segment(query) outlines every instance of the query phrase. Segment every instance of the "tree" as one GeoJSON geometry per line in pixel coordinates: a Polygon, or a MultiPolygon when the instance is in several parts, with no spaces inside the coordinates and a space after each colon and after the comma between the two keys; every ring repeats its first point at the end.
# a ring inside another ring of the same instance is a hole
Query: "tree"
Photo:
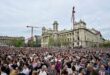
{"type": "Polygon", "coordinates": [[[108,42],[105,42],[99,45],[101,47],[109,48],[110,46],[110,41],[106,41],[108,42]]]}
{"type": "Polygon", "coordinates": [[[65,46],[66,47],[69,43],[70,42],[66,41],[67,39],[68,38],[64,36],[62,37],[57,37],[57,39],[53,38],[55,37],[50,37],[49,40],[49,45],[48,43],[49,47],[54,47],[52,46],[57,47],[65,46]]]}
{"type": "Polygon", "coordinates": [[[36,47],[41,47],[41,40],[40,39],[36,39],[36,47]]]}
{"type": "Polygon", "coordinates": [[[67,46],[69,42],[65,41],[67,40],[67,37],[63,36],[64,37],[60,37],[61,46],[67,46]]]}
{"type": "Polygon", "coordinates": [[[50,47],[54,46],[54,38],[53,37],[49,37],[49,41],[48,46],[50,47]]]}
{"type": "Polygon", "coordinates": [[[28,41],[28,47],[36,47],[36,41],[33,41],[32,39],[28,41]]]}
{"type": "Polygon", "coordinates": [[[54,39],[54,46],[57,47],[61,47],[61,44],[60,37],[56,38],[58,39],[54,39]]]}
{"type": "Polygon", "coordinates": [[[25,44],[23,39],[12,39],[11,44],[12,45],[16,47],[23,47],[24,45],[25,44]]]}

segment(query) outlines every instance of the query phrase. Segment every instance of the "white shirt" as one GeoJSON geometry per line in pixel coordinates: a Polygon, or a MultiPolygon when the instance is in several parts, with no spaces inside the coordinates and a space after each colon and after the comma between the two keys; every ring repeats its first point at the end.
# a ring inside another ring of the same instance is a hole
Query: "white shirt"
{"type": "Polygon", "coordinates": [[[32,65],[34,69],[37,65],[37,63],[34,63],[32,65]]]}
{"type": "Polygon", "coordinates": [[[78,72],[81,67],[80,65],[75,65],[76,70],[77,70],[78,72]]]}
{"type": "Polygon", "coordinates": [[[46,75],[48,74],[44,71],[40,71],[39,75],[46,75]]]}
{"type": "Polygon", "coordinates": [[[27,68],[25,69],[23,69],[22,73],[26,74],[24,75],[29,75],[30,70],[27,68]]]}
{"type": "Polygon", "coordinates": [[[4,72],[1,72],[1,75],[8,75],[4,72]]]}
{"type": "Polygon", "coordinates": [[[68,74],[72,74],[72,69],[71,68],[67,68],[68,74]]]}
{"type": "Polygon", "coordinates": [[[13,68],[11,66],[14,64],[10,64],[8,65],[11,70],[13,68]]]}

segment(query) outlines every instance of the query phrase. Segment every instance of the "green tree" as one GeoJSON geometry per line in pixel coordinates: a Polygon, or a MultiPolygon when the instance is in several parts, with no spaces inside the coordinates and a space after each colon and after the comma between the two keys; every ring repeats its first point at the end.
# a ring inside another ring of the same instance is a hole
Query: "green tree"
{"type": "Polygon", "coordinates": [[[110,48],[110,41],[106,42],[105,42],[99,45],[99,47],[101,47],[110,48]]]}
{"type": "Polygon", "coordinates": [[[37,47],[41,47],[41,40],[37,39],[36,40],[36,44],[35,42],[36,46],[37,47]]]}
{"type": "Polygon", "coordinates": [[[64,37],[60,37],[61,46],[66,46],[68,44],[67,39],[67,37],[63,36],[64,37]]]}
{"type": "Polygon", "coordinates": [[[60,47],[61,47],[61,44],[60,37],[58,37],[57,42],[57,46],[60,47]]]}
{"type": "Polygon", "coordinates": [[[25,44],[23,39],[14,39],[11,41],[11,45],[15,46],[16,47],[23,47],[24,45],[25,44]]]}
{"type": "Polygon", "coordinates": [[[54,39],[54,46],[57,47],[61,47],[61,44],[60,37],[56,38],[58,39],[54,39]]]}
{"type": "Polygon", "coordinates": [[[49,40],[49,47],[57,47],[66,46],[70,43],[67,41],[66,42],[67,38],[68,37],[63,37],[65,36],[61,37],[57,37],[57,39],[54,39],[54,37],[50,37],[49,40]]]}
{"type": "Polygon", "coordinates": [[[53,37],[49,37],[49,41],[48,46],[50,47],[54,46],[54,38],[53,37]]]}
{"type": "Polygon", "coordinates": [[[30,40],[28,42],[28,47],[36,47],[36,41],[30,40]]]}

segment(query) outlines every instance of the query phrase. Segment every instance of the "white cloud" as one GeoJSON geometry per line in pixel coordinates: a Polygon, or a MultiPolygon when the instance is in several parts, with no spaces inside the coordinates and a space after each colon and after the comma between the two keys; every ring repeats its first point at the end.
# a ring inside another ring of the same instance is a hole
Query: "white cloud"
{"type": "MultiPolygon", "coordinates": [[[[12,35],[19,36],[17,35],[22,35],[26,36],[30,34],[27,28],[26,29],[26,25],[28,25],[41,26],[39,27],[45,26],[49,28],[52,27],[52,24],[54,20],[58,20],[60,25],[59,24],[60,29],[65,29],[63,28],[71,29],[72,25],[71,22],[71,18],[72,6],[75,5],[76,7],[76,20],[83,19],[87,22],[87,26],[91,28],[93,27],[97,29],[102,31],[103,35],[105,38],[109,38],[110,36],[107,35],[110,30],[106,28],[110,27],[110,21],[109,23],[110,17],[110,4],[109,6],[110,1],[108,0],[102,0],[104,1],[96,0],[61,0],[0,0],[0,34],[12,35]],[[10,33],[14,32],[13,33],[13,34],[10,33]],[[104,28],[106,29],[103,29],[104,28]]],[[[35,31],[35,34],[41,34],[41,29],[37,29],[37,31],[35,31]]]]}

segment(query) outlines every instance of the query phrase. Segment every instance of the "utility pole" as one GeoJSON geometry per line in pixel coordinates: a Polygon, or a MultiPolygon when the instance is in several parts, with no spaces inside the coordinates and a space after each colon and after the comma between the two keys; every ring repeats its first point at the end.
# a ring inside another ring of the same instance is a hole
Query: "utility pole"
{"type": "Polygon", "coordinates": [[[38,28],[40,27],[31,26],[27,26],[27,28],[31,28],[31,37],[33,42],[33,36],[34,38],[33,34],[34,28],[38,28]]]}

